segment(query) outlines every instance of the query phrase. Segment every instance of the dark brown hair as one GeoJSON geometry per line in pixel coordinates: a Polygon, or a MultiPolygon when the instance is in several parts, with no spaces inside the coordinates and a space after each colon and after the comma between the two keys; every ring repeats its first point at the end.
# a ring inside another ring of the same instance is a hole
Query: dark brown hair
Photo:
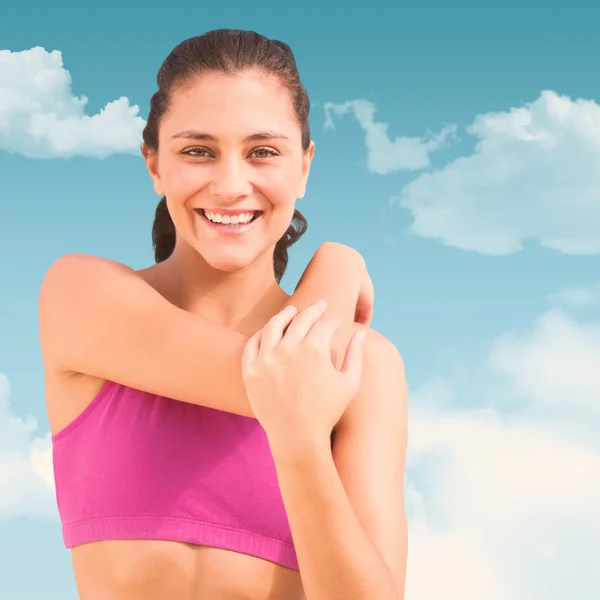
{"type": "MultiPolygon", "coordinates": [[[[302,132],[302,148],[306,152],[310,144],[309,110],[310,106],[308,95],[300,80],[294,56],[289,46],[283,42],[272,40],[252,31],[219,29],[185,40],[173,49],[162,65],[157,76],[158,91],[151,97],[149,117],[143,132],[143,140],[147,150],[155,153],[158,149],[158,132],[160,121],[169,109],[171,96],[175,88],[186,84],[191,78],[206,72],[218,72],[232,74],[256,70],[276,77],[290,92],[294,110],[302,132]]],[[[176,231],[168,210],[165,196],[157,206],[152,232],[152,239],[156,262],[163,261],[171,255],[175,246],[176,231]]],[[[274,269],[276,278],[279,283],[288,264],[288,248],[302,236],[307,228],[307,221],[296,209],[290,225],[276,245],[274,253],[274,269]]]]}

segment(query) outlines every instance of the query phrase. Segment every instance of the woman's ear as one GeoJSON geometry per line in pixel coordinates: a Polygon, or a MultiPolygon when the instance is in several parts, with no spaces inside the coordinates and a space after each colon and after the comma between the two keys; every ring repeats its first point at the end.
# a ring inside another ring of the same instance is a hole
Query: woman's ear
{"type": "Polygon", "coordinates": [[[299,199],[303,198],[306,192],[306,188],[308,177],[310,172],[310,168],[314,153],[315,146],[314,141],[311,140],[309,147],[306,151],[303,156],[302,172],[300,184],[297,196],[298,200],[299,199]]]}
{"type": "Polygon", "coordinates": [[[157,195],[164,196],[164,190],[158,170],[158,157],[157,153],[149,150],[145,144],[142,144],[141,151],[149,173],[153,181],[155,191],[157,195]]]}

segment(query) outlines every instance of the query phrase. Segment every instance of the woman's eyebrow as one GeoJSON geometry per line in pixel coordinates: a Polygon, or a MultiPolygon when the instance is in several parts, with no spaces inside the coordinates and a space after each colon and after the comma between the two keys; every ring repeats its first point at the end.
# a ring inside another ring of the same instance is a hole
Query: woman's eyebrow
{"type": "MultiPolygon", "coordinates": [[[[173,135],[171,139],[187,139],[208,141],[217,142],[218,138],[211,134],[196,130],[184,130],[173,135]]],[[[289,141],[289,138],[283,134],[272,130],[262,131],[251,134],[244,138],[243,142],[263,141],[277,139],[285,140],[289,141]]]]}

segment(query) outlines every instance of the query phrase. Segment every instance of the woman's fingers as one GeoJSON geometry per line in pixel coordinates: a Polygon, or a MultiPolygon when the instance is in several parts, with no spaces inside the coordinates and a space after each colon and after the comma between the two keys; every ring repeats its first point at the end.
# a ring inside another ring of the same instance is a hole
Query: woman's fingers
{"type": "Polygon", "coordinates": [[[282,338],[285,329],[295,317],[297,313],[296,307],[289,305],[271,318],[268,322],[262,329],[260,348],[261,352],[264,351],[268,352],[272,350],[278,345],[282,338]]]}
{"type": "Polygon", "coordinates": [[[244,374],[249,373],[252,363],[258,355],[261,345],[261,341],[263,330],[261,329],[251,336],[244,346],[242,354],[242,373],[244,374]]]}
{"type": "Polygon", "coordinates": [[[342,323],[342,319],[338,318],[324,318],[322,317],[315,323],[308,333],[305,339],[306,343],[311,345],[315,349],[321,350],[325,353],[331,356],[332,344],[335,333],[342,323]]]}
{"type": "Polygon", "coordinates": [[[293,319],[279,344],[282,350],[289,350],[298,346],[304,339],[315,324],[322,316],[326,310],[327,304],[324,300],[319,300],[301,312],[293,319]]]}

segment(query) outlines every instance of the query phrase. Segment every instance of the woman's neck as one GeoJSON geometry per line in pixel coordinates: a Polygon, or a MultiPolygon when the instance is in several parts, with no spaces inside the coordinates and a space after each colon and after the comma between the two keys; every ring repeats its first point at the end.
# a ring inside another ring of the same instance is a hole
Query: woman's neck
{"type": "Polygon", "coordinates": [[[265,325],[268,320],[283,307],[289,297],[276,281],[273,269],[272,260],[269,256],[258,257],[256,261],[244,269],[233,272],[224,272],[213,268],[197,255],[190,257],[181,252],[175,251],[168,259],[151,267],[154,272],[154,282],[157,288],[167,299],[180,308],[250,336],[265,325]]]}

